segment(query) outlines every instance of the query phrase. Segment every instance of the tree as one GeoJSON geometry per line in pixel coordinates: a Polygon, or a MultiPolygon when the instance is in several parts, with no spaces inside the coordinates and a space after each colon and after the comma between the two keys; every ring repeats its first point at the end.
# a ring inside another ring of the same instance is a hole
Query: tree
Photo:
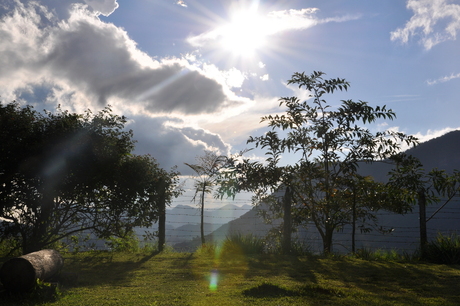
{"type": "MultiPolygon", "coordinates": [[[[352,202],[353,196],[345,196],[345,192],[356,195],[356,191],[350,188],[350,178],[357,174],[360,162],[372,162],[390,157],[399,151],[402,144],[412,145],[417,141],[414,137],[390,130],[374,133],[358,124],[372,124],[378,119],[393,120],[396,116],[392,110],[381,106],[372,107],[362,101],[342,100],[340,106],[335,109],[323,99],[325,95],[348,89],[349,83],[343,79],[323,79],[324,73],[315,71],[310,75],[296,72],[288,82],[306,90],[310,95],[310,99],[303,101],[296,97],[280,97],[280,106],[286,106],[285,114],[270,115],[262,117],[261,122],[267,122],[270,130],[262,136],[249,138],[248,142],[263,149],[268,149],[267,153],[270,157],[268,164],[275,164],[283,157],[290,153],[294,163],[283,167],[271,167],[270,183],[282,188],[290,187],[293,219],[298,224],[311,219],[323,240],[323,251],[328,254],[332,248],[333,232],[350,223],[353,218],[352,202]]],[[[228,190],[236,190],[266,185],[267,179],[258,184],[248,179],[242,179],[239,183],[233,184],[240,187],[224,187],[228,190]]],[[[246,165],[238,167],[252,175],[252,166],[261,167],[257,164],[246,161],[246,165]]]]}
{"type": "Polygon", "coordinates": [[[345,215],[351,215],[350,224],[352,228],[352,252],[355,253],[356,249],[356,231],[358,226],[362,234],[376,230],[383,233],[387,233],[392,231],[392,229],[386,229],[378,225],[377,212],[383,209],[389,211],[396,213],[403,214],[411,210],[411,206],[400,198],[400,189],[388,184],[375,181],[371,176],[363,176],[356,173],[345,178],[344,189],[337,191],[336,196],[343,197],[343,201],[350,203],[349,211],[345,212],[345,215]]]}
{"type": "Polygon", "coordinates": [[[0,154],[0,216],[8,221],[0,229],[3,237],[19,237],[24,253],[39,250],[63,238],[82,231],[89,231],[104,239],[113,235],[123,237],[135,226],[150,226],[158,217],[158,204],[159,192],[156,187],[160,179],[166,180],[168,186],[167,201],[177,194],[175,190],[178,174],[174,169],[169,172],[162,169],[152,157],[131,155],[134,145],[131,131],[124,131],[125,118],[114,115],[108,107],[94,115],[89,110],[82,115],[59,110],[54,114],[50,112],[39,113],[30,106],[21,108],[18,103],[14,102],[4,106],[0,103],[0,139],[2,143],[0,154]]]}
{"type": "Polygon", "coordinates": [[[394,156],[390,159],[397,165],[389,174],[390,178],[388,185],[399,191],[399,199],[409,205],[417,204],[419,209],[420,250],[423,258],[426,254],[426,246],[428,242],[427,229],[427,222],[431,219],[460,192],[460,170],[454,170],[452,174],[448,174],[443,170],[433,169],[428,172],[425,171],[422,164],[419,159],[413,156],[402,153],[394,156]],[[441,206],[433,215],[428,218],[426,216],[426,205],[440,202],[442,196],[447,198],[441,206]]]}
{"type": "Polygon", "coordinates": [[[204,217],[205,195],[207,193],[211,193],[218,180],[220,173],[220,171],[225,164],[227,157],[223,156],[219,156],[214,152],[206,150],[204,155],[197,157],[198,164],[192,164],[184,163],[188,166],[195,172],[195,194],[192,201],[196,201],[196,197],[199,196],[200,198],[200,207],[201,217],[200,228],[201,240],[202,244],[205,244],[204,226],[204,217]]]}

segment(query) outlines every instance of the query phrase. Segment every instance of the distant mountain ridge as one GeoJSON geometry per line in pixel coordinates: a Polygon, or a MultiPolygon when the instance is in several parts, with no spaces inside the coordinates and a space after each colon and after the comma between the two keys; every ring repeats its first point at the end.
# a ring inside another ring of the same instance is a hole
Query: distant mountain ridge
{"type": "Polygon", "coordinates": [[[460,130],[455,130],[438,137],[422,143],[415,147],[405,151],[406,154],[415,156],[420,160],[427,171],[436,168],[450,172],[455,169],[460,170],[460,130]]]}
{"type": "MultiPolygon", "coordinates": [[[[221,207],[215,208],[206,208],[206,204],[205,202],[204,217],[206,223],[219,224],[221,225],[239,217],[252,208],[252,206],[246,204],[241,207],[233,204],[227,204],[221,207]]],[[[166,223],[168,223],[175,227],[178,227],[184,224],[197,224],[201,223],[201,212],[199,207],[180,204],[166,210],[166,223]]]]}

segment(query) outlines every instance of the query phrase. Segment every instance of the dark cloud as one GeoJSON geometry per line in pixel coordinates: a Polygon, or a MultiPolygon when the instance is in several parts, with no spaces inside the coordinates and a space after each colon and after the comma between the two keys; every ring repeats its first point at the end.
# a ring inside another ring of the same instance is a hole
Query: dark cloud
{"type": "Polygon", "coordinates": [[[154,118],[139,116],[134,116],[127,128],[134,130],[134,139],[137,140],[135,154],[149,154],[156,158],[163,168],[168,169],[173,166],[177,165],[182,174],[187,175],[192,174],[189,168],[183,165],[185,162],[190,163],[194,163],[196,156],[200,156],[204,154],[204,150],[212,150],[216,151],[220,154],[228,154],[229,148],[218,135],[212,133],[199,128],[185,127],[179,126],[182,122],[179,118],[160,117],[154,118]]]}
{"type": "Polygon", "coordinates": [[[0,25],[0,54],[1,62],[8,71],[20,71],[24,73],[18,77],[25,85],[44,81],[64,87],[63,83],[75,91],[86,96],[87,100],[97,101],[100,106],[123,101],[124,104],[140,106],[151,113],[162,112],[178,112],[186,114],[211,113],[220,109],[227,99],[221,84],[205,75],[189,65],[187,61],[179,59],[172,59],[157,61],[140,51],[124,30],[112,24],[104,23],[81,6],[73,8],[70,19],[52,24],[53,15],[43,7],[32,3],[24,5],[20,4],[15,10],[4,16],[0,25]],[[41,26],[48,21],[48,27],[41,26]]]}

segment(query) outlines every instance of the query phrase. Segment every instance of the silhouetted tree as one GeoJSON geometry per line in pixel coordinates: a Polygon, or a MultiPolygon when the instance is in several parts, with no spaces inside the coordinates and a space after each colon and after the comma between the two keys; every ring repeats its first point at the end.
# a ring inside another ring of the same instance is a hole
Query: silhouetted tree
{"type": "Polygon", "coordinates": [[[355,176],[359,167],[359,162],[372,162],[387,158],[399,152],[403,142],[409,145],[415,144],[417,140],[411,136],[389,130],[374,133],[359,124],[372,124],[378,119],[394,120],[396,114],[384,106],[370,107],[367,102],[360,101],[344,100],[335,109],[323,99],[326,94],[331,94],[338,90],[347,90],[350,84],[343,79],[323,79],[324,73],[315,71],[311,74],[295,73],[288,82],[306,90],[310,98],[303,102],[297,97],[280,97],[280,107],[286,106],[284,114],[270,115],[262,117],[261,122],[267,122],[270,130],[262,136],[249,138],[248,143],[254,143],[256,148],[266,149],[269,157],[265,164],[244,160],[231,166],[234,171],[227,174],[228,182],[222,185],[221,193],[231,194],[240,190],[255,190],[261,194],[279,188],[289,188],[292,195],[292,208],[293,220],[298,224],[309,220],[314,223],[323,241],[323,249],[326,254],[331,252],[333,233],[353,220],[352,212],[353,197],[344,193],[357,193],[350,186],[349,178],[355,176]],[[284,166],[276,166],[282,157],[287,159],[288,153],[294,162],[284,166]],[[257,183],[257,169],[263,169],[264,178],[257,183]]]}
{"type": "Polygon", "coordinates": [[[227,157],[223,156],[219,156],[214,152],[206,150],[203,156],[197,156],[197,164],[192,164],[184,163],[188,166],[195,172],[195,194],[192,201],[196,201],[197,196],[201,197],[200,198],[200,207],[201,217],[200,228],[201,240],[202,244],[205,244],[204,226],[204,217],[205,195],[207,193],[211,193],[220,175],[220,171],[225,164],[227,157]]]}
{"type": "Polygon", "coordinates": [[[428,242],[427,229],[427,222],[442,209],[445,205],[451,201],[453,197],[458,196],[460,191],[460,170],[455,170],[450,174],[436,168],[426,172],[420,160],[413,156],[402,153],[392,157],[391,160],[396,163],[396,168],[390,171],[390,179],[388,184],[399,191],[399,195],[400,199],[410,205],[418,204],[419,212],[420,248],[422,256],[425,256],[425,249],[428,242]],[[439,203],[442,197],[447,198],[439,209],[431,216],[427,219],[426,212],[426,206],[433,203],[439,203]]]}
{"type": "Polygon", "coordinates": [[[58,109],[56,113],[46,112],[42,114],[36,111],[30,106],[21,107],[14,102],[6,105],[0,104],[0,193],[0,216],[6,220],[0,230],[3,237],[15,237],[20,240],[24,253],[39,250],[65,237],[83,231],[89,231],[102,238],[106,238],[113,235],[122,237],[128,233],[136,226],[149,226],[157,220],[159,195],[156,186],[161,178],[166,182],[168,189],[166,197],[167,201],[177,194],[175,190],[178,174],[175,170],[168,172],[160,168],[157,162],[150,156],[138,156],[130,154],[134,147],[132,132],[124,130],[125,118],[112,114],[110,108],[106,108],[94,115],[89,110],[83,114],[71,113],[58,109]]]}

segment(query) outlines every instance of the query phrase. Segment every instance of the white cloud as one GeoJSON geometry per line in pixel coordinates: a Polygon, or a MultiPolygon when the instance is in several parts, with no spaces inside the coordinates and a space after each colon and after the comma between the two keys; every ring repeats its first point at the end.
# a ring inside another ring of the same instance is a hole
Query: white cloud
{"type": "MultiPolygon", "coordinates": [[[[265,16],[257,16],[257,22],[252,22],[252,24],[257,24],[257,38],[264,37],[287,31],[298,30],[303,30],[320,23],[335,22],[342,22],[356,19],[360,16],[350,16],[350,15],[319,20],[316,16],[317,8],[305,8],[300,10],[290,9],[291,10],[275,11],[270,12],[265,16]]],[[[198,47],[204,47],[217,41],[222,40],[226,33],[228,25],[224,25],[207,32],[194,36],[188,38],[188,42],[192,45],[198,47]]]]}
{"type": "Polygon", "coordinates": [[[217,66],[210,64],[203,64],[203,70],[204,74],[213,79],[221,83],[226,85],[231,88],[240,88],[247,77],[243,72],[233,67],[232,69],[221,71],[217,66]]]}
{"type": "Polygon", "coordinates": [[[263,75],[259,78],[263,81],[268,81],[269,79],[269,74],[265,74],[263,75]]]}
{"type": "Polygon", "coordinates": [[[448,40],[455,40],[457,32],[460,30],[460,4],[450,4],[448,0],[407,0],[407,8],[412,10],[414,14],[404,27],[391,32],[391,40],[398,40],[403,43],[407,43],[411,37],[419,38],[422,45],[427,50],[438,44],[448,40]]]}
{"type": "Polygon", "coordinates": [[[425,133],[419,132],[414,135],[417,139],[418,138],[420,143],[425,142],[432,139],[437,138],[443,135],[453,131],[460,130],[460,127],[454,128],[446,127],[448,128],[446,128],[439,130],[429,130],[425,133]]]}
{"type": "MultiPolygon", "coordinates": [[[[438,130],[428,130],[425,132],[418,132],[411,135],[418,139],[419,143],[422,143],[428,141],[432,139],[437,138],[452,131],[460,130],[460,127],[454,128],[448,127],[438,130]]],[[[401,132],[400,127],[391,127],[386,129],[388,130],[396,132],[401,132]]],[[[411,148],[405,143],[404,142],[401,146],[402,151],[404,151],[411,148]]],[[[404,132],[402,132],[406,134],[408,133],[404,132]]]]}
{"type": "Polygon", "coordinates": [[[427,80],[427,84],[430,85],[435,85],[435,84],[447,82],[453,79],[460,78],[460,73],[454,74],[453,73],[449,76],[446,76],[439,78],[435,80],[427,80]]]}
{"type": "Polygon", "coordinates": [[[231,71],[227,77],[228,82],[219,82],[186,60],[174,58],[154,60],[137,48],[135,43],[124,30],[112,24],[104,23],[82,4],[72,6],[68,19],[59,20],[45,7],[32,2],[28,4],[18,3],[14,10],[0,18],[0,62],[2,66],[0,73],[0,88],[3,88],[2,97],[9,98],[16,98],[14,93],[20,96],[23,89],[32,84],[46,84],[50,91],[60,91],[60,95],[66,95],[62,91],[66,88],[72,106],[81,103],[86,105],[88,101],[98,101],[97,107],[108,104],[122,103],[127,107],[133,104],[142,105],[145,111],[152,113],[160,112],[189,114],[198,113],[213,113],[233,103],[229,98],[230,92],[228,86],[239,86],[243,80],[236,71],[231,71]]]}
{"type": "Polygon", "coordinates": [[[116,0],[84,0],[84,2],[90,6],[96,12],[101,14],[105,16],[108,16],[115,11],[118,7],[119,6],[116,0]]]}
{"type": "Polygon", "coordinates": [[[187,7],[187,3],[186,5],[185,1],[179,0],[175,2],[177,3],[176,4],[183,7],[187,7]]]}

